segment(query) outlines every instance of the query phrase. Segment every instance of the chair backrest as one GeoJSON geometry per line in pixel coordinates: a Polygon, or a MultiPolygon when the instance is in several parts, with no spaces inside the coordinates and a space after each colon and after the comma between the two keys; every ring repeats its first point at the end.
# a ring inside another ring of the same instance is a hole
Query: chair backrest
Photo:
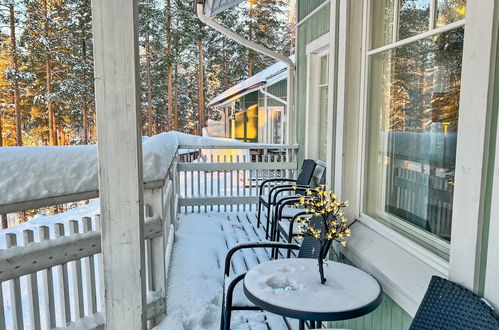
{"type": "Polygon", "coordinates": [[[491,307],[478,296],[469,290],[462,286],[437,276],[433,276],[430,282],[428,289],[416,314],[410,327],[410,330],[430,329],[449,330],[454,329],[499,330],[499,322],[491,307]]]}
{"type": "MultiPolygon", "coordinates": [[[[304,237],[298,253],[298,258],[318,258],[320,251],[320,241],[311,236],[304,237]]],[[[321,229],[324,227],[321,218],[317,216],[313,216],[310,221],[310,225],[317,229],[321,229]]]]}
{"type": "Polygon", "coordinates": [[[314,170],[315,170],[317,163],[313,160],[308,159],[304,160],[299,174],[296,183],[299,185],[309,185],[311,181],[314,174],[314,170]]]}

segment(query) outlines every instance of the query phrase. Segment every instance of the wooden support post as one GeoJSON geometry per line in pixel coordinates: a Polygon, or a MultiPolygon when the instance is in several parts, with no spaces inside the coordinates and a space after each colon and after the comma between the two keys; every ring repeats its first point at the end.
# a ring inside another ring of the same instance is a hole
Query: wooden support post
{"type": "Polygon", "coordinates": [[[142,147],[140,129],[138,58],[137,16],[137,0],[92,0],[94,47],[96,104],[98,136],[100,205],[101,209],[103,265],[105,296],[106,329],[146,329],[145,315],[146,297],[145,293],[143,179],[142,168],[142,147]]]}

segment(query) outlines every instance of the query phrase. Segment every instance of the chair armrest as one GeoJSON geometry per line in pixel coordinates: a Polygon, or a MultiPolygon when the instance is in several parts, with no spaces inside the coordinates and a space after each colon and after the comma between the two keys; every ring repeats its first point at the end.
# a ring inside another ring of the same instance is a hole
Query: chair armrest
{"type": "Polygon", "coordinates": [[[229,275],[231,259],[234,254],[238,251],[243,249],[256,248],[275,248],[291,250],[296,250],[301,249],[299,245],[289,243],[285,243],[266,241],[260,242],[251,242],[243,243],[239,244],[232,248],[228,252],[225,260],[224,275],[227,276],[229,275]]]}
{"type": "Polygon", "coordinates": [[[266,184],[272,182],[296,182],[296,180],[295,179],[281,178],[271,178],[273,179],[268,179],[263,181],[260,185],[260,190],[259,195],[262,195],[263,193],[263,189],[266,184]]]}
{"type": "Polygon", "coordinates": [[[310,188],[310,186],[302,185],[298,186],[294,185],[282,185],[274,187],[270,190],[269,197],[269,204],[272,199],[272,204],[276,204],[278,195],[282,193],[282,192],[291,191],[305,191],[310,188]],[[273,194],[273,199],[272,197],[273,194]]]}

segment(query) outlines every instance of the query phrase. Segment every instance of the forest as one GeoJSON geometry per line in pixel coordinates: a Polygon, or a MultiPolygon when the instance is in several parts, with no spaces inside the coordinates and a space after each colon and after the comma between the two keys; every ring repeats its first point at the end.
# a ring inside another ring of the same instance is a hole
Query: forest
{"type": "MultiPolygon", "coordinates": [[[[94,91],[91,0],[3,0],[0,5],[0,146],[94,144],[97,140],[94,91]]],[[[217,119],[217,112],[206,108],[207,102],[226,89],[272,64],[273,60],[251,51],[203,25],[196,17],[191,0],[139,0],[139,51],[141,92],[142,133],[147,136],[173,130],[199,135],[208,118],[217,119]]],[[[288,0],[250,0],[215,17],[217,21],[249,39],[286,55],[293,53],[294,5],[288,0]]]]}

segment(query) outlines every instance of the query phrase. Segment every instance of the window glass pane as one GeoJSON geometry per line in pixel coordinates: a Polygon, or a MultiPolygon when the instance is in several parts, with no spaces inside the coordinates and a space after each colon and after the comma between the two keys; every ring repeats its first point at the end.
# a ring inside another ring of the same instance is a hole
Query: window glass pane
{"type": "Polygon", "coordinates": [[[327,85],[319,88],[319,143],[319,160],[327,161],[327,133],[328,111],[328,89],[327,85]]]}
{"type": "Polygon", "coordinates": [[[411,43],[388,51],[371,56],[371,66],[369,108],[368,162],[366,177],[367,190],[365,196],[366,214],[406,229],[412,233],[415,226],[427,231],[444,240],[450,241],[454,181],[462,55],[464,29],[460,28],[455,30],[411,43]]]}
{"type": "Polygon", "coordinates": [[[437,27],[439,27],[461,20],[465,18],[466,10],[466,0],[438,0],[437,5],[437,27]]]}
{"type": "Polygon", "coordinates": [[[398,37],[399,41],[418,34],[429,30],[430,8],[430,0],[400,0],[400,13],[398,37]]]}
{"type": "Polygon", "coordinates": [[[327,55],[320,57],[320,69],[319,67],[320,73],[320,82],[319,80],[320,85],[323,85],[328,83],[328,57],[327,55]]]}
{"type": "Polygon", "coordinates": [[[372,9],[371,20],[372,24],[371,45],[371,49],[378,48],[393,42],[393,33],[394,11],[394,0],[377,0],[372,2],[372,9]]]}

